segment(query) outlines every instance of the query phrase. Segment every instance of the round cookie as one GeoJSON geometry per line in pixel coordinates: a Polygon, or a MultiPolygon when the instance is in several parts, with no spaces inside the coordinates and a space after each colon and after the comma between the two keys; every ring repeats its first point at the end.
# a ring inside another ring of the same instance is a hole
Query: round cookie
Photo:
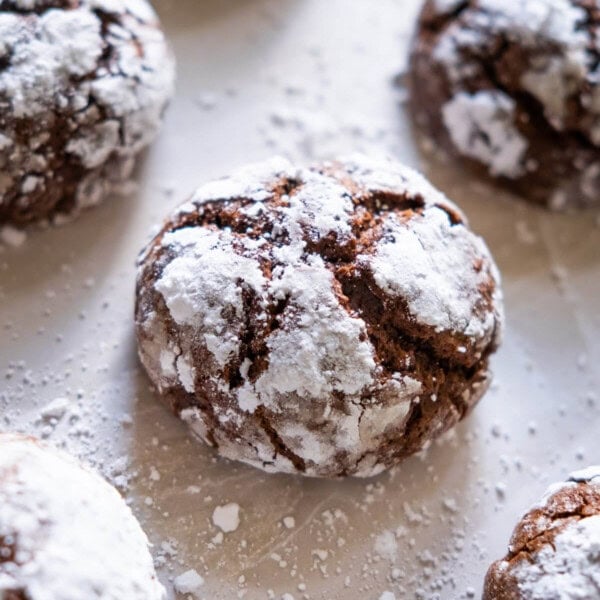
{"type": "Polygon", "coordinates": [[[595,466],[572,474],[567,483],[552,485],[540,503],[529,511],[516,526],[509,544],[509,551],[505,558],[492,564],[486,576],[483,600],[591,600],[600,598],[600,466],[595,466]]]}
{"type": "Polygon", "coordinates": [[[502,303],[498,271],[483,241],[472,233],[460,211],[414,171],[396,163],[357,156],[308,169],[295,167],[282,158],[248,167],[228,178],[204,185],[170,217],[139,258],[136,317],[139,354],[149,376],[172,409],[204,440],[223,455],[268,470],[326,477],[375,475],[420,449],[465,416],[489,385],[488,358],[498,345],[502,318],[502,303]]]}
{"type": "Polygon", "coordinates": [[[131,177],[136,157],[152,140],[158,131],[164,110],[172,94],[174,81],[174,62],[156,16],[147,0],[0,0],[0,224],[24,225],[36,221],[60,218],[97,203],[131,177]]]}
{"type": "Polygon", "coordinates": [[[600,70],[598,63],[600,52],[600,4],[595,0],[427,0],[421,14],[411,56],[411,105],[417,124],[436,145],[462,160],[479,174],[491,178],[533,202],[558,210],[599,204],[600,192],[600,70]]]}
{"type": "Polygon", "coordinates": [[[0,598],[11,600],[166,600],[166,593],[156,576],[146,537],[132,513],[115,489],[94,473],[84,468],[71,457],[51,450],[32,438],[0,433],[0,598]]]}

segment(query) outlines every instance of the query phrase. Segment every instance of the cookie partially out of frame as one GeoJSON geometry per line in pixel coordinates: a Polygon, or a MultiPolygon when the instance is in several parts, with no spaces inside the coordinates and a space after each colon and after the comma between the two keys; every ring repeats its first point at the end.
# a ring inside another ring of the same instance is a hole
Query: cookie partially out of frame
{"type": "Polygon", "coordinates": [[[189,201],[170,216],[139,258],[136,317],[139,355],[151,379],[173,411],[190,424],[194,432],[223,455],[269,470],[325,477],[373,475],[396,464],[460,421],[482,396],[490,381],[489,358],[498,345],[503,314],[498,271],[484,242],[471,231],[461,211],[414,171],[396,163],[357,156],[308,168],[297,168],[282,158],[245,168],[231,177],[202,186],[189,201]]]}
{"type": "Polygon", "coordinates": [[[146,537],[127,505],[115,489],[98,476],[67,455],[52,450],[36,440],[15,435],[0,434],[0,599],[10,600],[166,600],[166,593],[156,576],[146,537]]]}
{"type": "Polygon", "coordinates": [[[24,225],[32,222],[57,219],[97,203],[130,178],[136,157],[152,140],[158,131],[164,110],[173,92],[174,62],[155,13],[146,0],[0,0],[0,224],[24,225]]]}
{"type": "Polygon", "coordinates": [[[492,179],[533,202],[556,209],[566,209],[600,204],[600,22],[600,3],[596,0],[426,0],[414,40],[411,62],[412,111],[419,126],[436,146],[464,162],[475,172],[492,179]]]}
{"type": "Polygon", "coordinates": [[[483,600],[600,600],[600,465],[572,474],[567,482],[552,486],[540,503],[529,511],[516,526],[510,541],[508,554],[490,567],[486,578],[483,600]]]}

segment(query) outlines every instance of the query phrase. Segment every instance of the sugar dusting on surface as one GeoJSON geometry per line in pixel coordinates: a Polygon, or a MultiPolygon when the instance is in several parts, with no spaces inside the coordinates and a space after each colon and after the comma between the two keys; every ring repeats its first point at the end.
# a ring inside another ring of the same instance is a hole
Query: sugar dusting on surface
{"type": "Polygon", "coordinates": [[[0,591],[21,590],[32,600],[76,600],[84,598],[103,600],[162,600],[166,598],[165,590],[157,581],[146,537],[129,509],[116,491],[96,475],[83,469],[73,460],[23,438],[0,435],[0,545],[14,546],[7,540],[14,539],[15,562],[0,562],[0,591]]]}
{"type": "Polygon", "coordinates": [[[201,598],[202,590],[204,582],[204,579],[198,574],[196,570],[188,570],[175,578],[173,583],[176,592],[180,594],[189,594],[194,598],[201,598]]]}

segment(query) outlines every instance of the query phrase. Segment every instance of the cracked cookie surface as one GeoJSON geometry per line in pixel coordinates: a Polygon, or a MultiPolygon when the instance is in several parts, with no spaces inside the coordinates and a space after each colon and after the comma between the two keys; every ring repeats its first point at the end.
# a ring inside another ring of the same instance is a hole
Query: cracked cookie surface
{"type": "Polygon", "coordinates": [[[376,474],[419,450],[466,415],[489,385],[488,359],[499,343],[502,319],[502,301],[497,269],[483,241],[471,232],[460,210],[415,172],[399,164],[357,156],[309,168],[297,168],[282,158],[251,166],[230,177],[204,185],[173,214],[139,257],[136,320],[139,354],[149,376],[172,409],[190,424],[194,432],[223,455],[268,470],[327,477],[376,474]]]}
{"type": "Polygon", "coordinates": [[[568,482],[552,485],[540,503],[529,511],[516,526],[509,544],[509,552],[505,558],[492,564],[486,576],[483,600],[572,600],[581,599],[592,600],[600,598],[600,465],[571,474],[568,482]]]}
{"type": "Polygon", "coordinates": [[[159,128],[165,108],[173,92],[174,62],[156,15],[146,0],[0,0],[0,222],[21,225],[44,220],[56,220],[99,202],[131,177],[136,156],[152,141],[159,128]]]}
{"type": "Polygon", "coordinates": [[[598,205],[600,185],[600,5],[597,0],[428,0],[423,8],[411,54],[411,105],[418,126],[441,147],[483,176],[491,178],[532,201],[556,209],[598,205]]]}
{"type": "Polygon", "coordinates": [[[165,590],[157,579],[147,539],[131,511],[116,490],[96,474],[84,468],[71,457],[54,451],[35,439],[0,433],[0,597],[7,600],[166,600],[165,590]]]}

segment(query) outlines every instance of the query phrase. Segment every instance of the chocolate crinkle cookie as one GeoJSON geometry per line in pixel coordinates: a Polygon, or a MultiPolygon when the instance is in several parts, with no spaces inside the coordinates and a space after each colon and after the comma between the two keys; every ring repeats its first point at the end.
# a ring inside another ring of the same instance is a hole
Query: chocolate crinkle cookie
{"type": "Polygon", "coordinates": [[[540,503],[529,511],[516,526],[511,539],[507,556],[490,567],[486,578],[483,600],[600,600],[600,466],[595,466],[572,474],[567,482],[552,486],[540,503]]]}
{"type": "Polygon", "coordinates": [[[594,0],[427,0],[422,12],[412,51],[411,66],[412,109],[418,124],[437,146],[462,159],[477,172],[501,182],[517,193],[536,203],[555,209],[563,209],[600,204],[600,2],[594,0]]]}
{"type": "Polygon", "coordinates": [[[231,177],[205,185],[167,221],[139,258],[136,318],[140,356],[149,376],[173,410],[191,426],[193,432],[224,455],[265,469],[325,477],[374,475],[418,450],[464,417],[479,399],[489,384],[488,358],[498,345],[502,319],[502,303],[498,271],[483,241],[471,232],[460,210],[416,173],[398,164],[357,156],[308,169],[297,168],[282,158],[245,168],[231,177]]]}
{"type": "Polygon", "coordinates": [[[157,132],[174,84],[174,62],[156,16],[146,0],[0,0],[0,224],[24,225],[36,221],[55,220],[97,203],[131,177],[136,155],[149,144],[157,132]]]}
{"type": "Polygon", "coordinates": [[[4,600],[166,600],[166,593],[156,576],[147,538],[125,502],[114,488],[70,457],[50,449],[34,439],[0,433],[0,597],[4,600]]]}

